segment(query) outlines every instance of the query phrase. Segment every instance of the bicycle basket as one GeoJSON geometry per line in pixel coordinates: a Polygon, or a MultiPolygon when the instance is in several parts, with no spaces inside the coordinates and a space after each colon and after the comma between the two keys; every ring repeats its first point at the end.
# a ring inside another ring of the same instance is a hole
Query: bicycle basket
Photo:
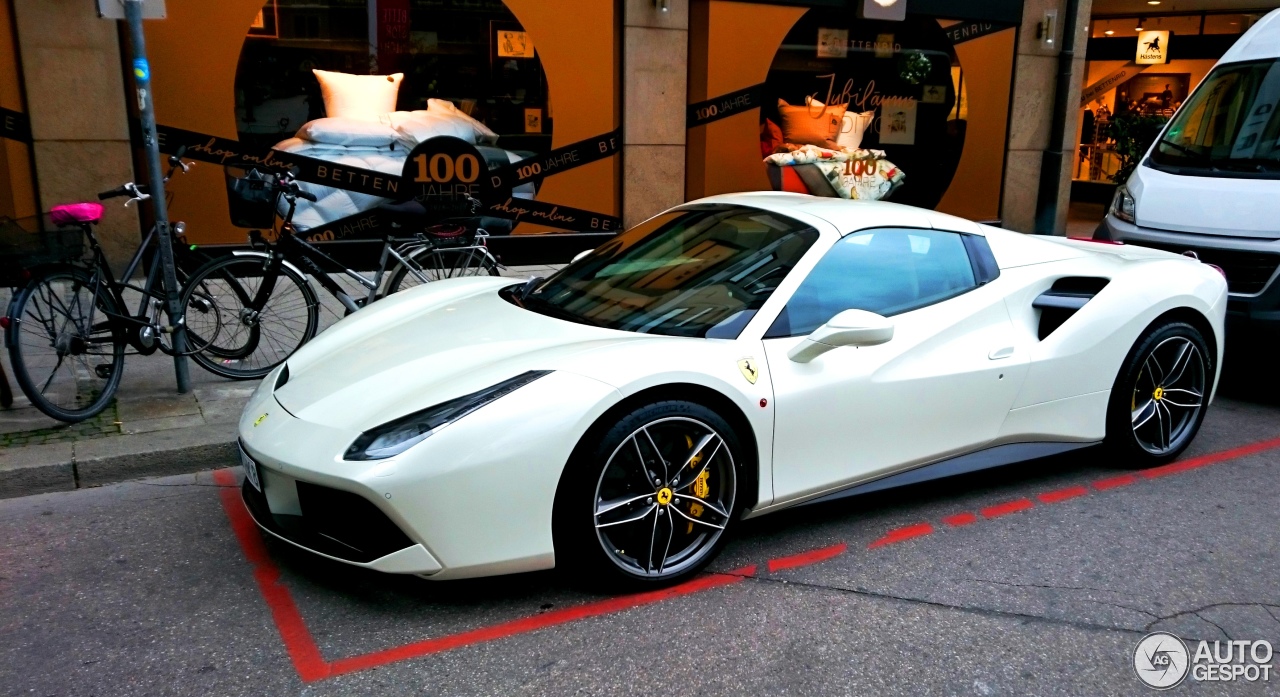
{"type": "Polygon", "coordinates": [[[82,230],[78,227],[61,227],[53,224],[48,214],[18,219],[14,219],[0,216],[0,287],[18,287],[24,285],[29,277],[29,270],[43,264],[74,262],[82,260],[85,254],[85,242],[82,230]]]}
{"type": "Polygon", "coordinates": [[[428,239],[437,247],[460,247],[472,245],[476,236],[475,228],[459,223],[442,223],[429,226],[424,231],[428,239]]]}
{"type": "Polygon", "coordinates": [[[269,229],[275,224],[277,193],[274,188],[276,178],[275,174],[263,173],[253,168],[246,170],[234,167],[224,167],[231,221],[234,226],[244,228],[269,229]]]}

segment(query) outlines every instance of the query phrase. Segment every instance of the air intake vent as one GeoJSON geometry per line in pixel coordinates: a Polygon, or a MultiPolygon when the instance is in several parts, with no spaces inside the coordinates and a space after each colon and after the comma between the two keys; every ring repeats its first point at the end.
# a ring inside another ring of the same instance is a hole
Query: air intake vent
{"type": "Polygon", "coordinates": [[[1033,308],[1040,310],[1038,333],[1039,339],[1043,340],[1056,330],[1089,301],[1109,283],[1109,279],[1092,277],[1066,277],[1056,280],[1051,288],[1038,296],[1032,303],[1033,308]]]}

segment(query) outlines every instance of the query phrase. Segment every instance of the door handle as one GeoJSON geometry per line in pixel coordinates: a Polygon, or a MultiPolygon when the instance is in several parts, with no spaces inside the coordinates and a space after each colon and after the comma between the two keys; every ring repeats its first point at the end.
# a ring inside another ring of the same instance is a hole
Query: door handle
{"type": "Polygon", "coordinates": [[[989,354],[988,358],[991,360],[997,360],[1007,358],[1013,355],[1015,350],[1012,346],[992,350],[989,354]]]}

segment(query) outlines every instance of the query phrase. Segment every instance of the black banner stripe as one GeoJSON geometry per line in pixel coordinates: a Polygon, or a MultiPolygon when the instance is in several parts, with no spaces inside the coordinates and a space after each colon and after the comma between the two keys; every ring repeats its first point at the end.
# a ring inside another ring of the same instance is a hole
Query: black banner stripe
{"type": "Polygon", "coordinates": [[[491,184],[494,189],[514,188],[519,185],[540,180],[548,176],[609,157],[620,152],[620,130],[616,130],[601,136],[581,141],[552,150],[545,154],[524,159],[490,172],[491,184]]]}
{"type": "Polygon", "coordinates": [[[1007,23],[984,21],[965,21],[944,28],[944,32],[954,45],[966,42],[1008,29],[1015,25],[1007,23]]]}
{"type": "Polygon", "coordinates": [[[707,100],[691,104],[687,108],[686,124],[687,128],[703,125],[733,115],[761,107],[763,102],[764,84],[759,84],[707,100]]]}
{"type": "Polygon", "coordinates": [[[29,117],[24,113],[3,108],[0,108],[0,137],[25,143],[32,143],[32,138],[29,117]]]}
{"type": "MultiPolygon", "coordinates": [[[[397,200],[406,200],[423,194],[426,187],[398,174],[389,174],[275,150],[259,153],[248,152],[239,141],[162,125],[156,127],[161,151],[171,154],[185,145],[184,157],[220,165],[239,167],[260,167],[275,170],[297,169],[296,178],[301,181],[397,200]]],[[[480,197],[484,206],[480,214],[522,222],[534,223],[582,232],[617,231],[622,227],[618,217],[551,203],[496,194],[511,190],[492,185],[495,181],[504,186],[508,182],[522,183],[561,172],[616,154],[620,143],[618,131],[557,149],[543,156],[527,159],[493,171],[487,195],[480,197]],[[516,167],[545,162],[541,176],[519,179],[516,167]]]]}

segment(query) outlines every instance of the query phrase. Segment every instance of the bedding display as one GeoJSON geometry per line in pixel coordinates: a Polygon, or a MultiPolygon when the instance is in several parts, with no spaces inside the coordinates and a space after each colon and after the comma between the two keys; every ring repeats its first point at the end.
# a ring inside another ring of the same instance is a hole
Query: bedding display
{"type": "MultiPolygon", "coordinates": [[[[857,200],[881,200],[888,196],[905,178],[903,172],[885,158],[885,152],[881,150],[842,148],[824,148],[808,144],[804,145],[785,144],[784,151],[772,154],[764,159],[767,164],[779,167],[794,167],[811,166],[819,171],[836,196],[857,200]]],[[[814,186],[808,186],[812,194],[823,195],[821,191],[813,191],[814,186]]]]}
{"type": "MultiPolygon", "coordinates": [[[[478,146],[489,168],[519,161],[528,155],[492,147],[498,137],[496,133],[446,100],[430,99],[426,110],[395,111],[395,94],[402,76],[360,76],[314,70],[323,90],[327,116],[304,124],[293,137],[275,144],[275,150],[358,168],[398,175],[403,171],[408,154],[419,143],[438,136],[452,136],[478,146]],[[380,113],[369,108],[386,109],[380,113]]],[[[389,201],[385,198],[312,183],[302,183],[302,188],[317,197],[316,201],[297,200],[293,221],[296,228],[303,231],[371,209],[389,201]]],[[[520,198],[533,198],[536,191],[533,183],[515,187],[513,194],[520,198]]],[[[279,203],[280,214],[284,216],[288,204],[282,199],[279,203]]]]}

